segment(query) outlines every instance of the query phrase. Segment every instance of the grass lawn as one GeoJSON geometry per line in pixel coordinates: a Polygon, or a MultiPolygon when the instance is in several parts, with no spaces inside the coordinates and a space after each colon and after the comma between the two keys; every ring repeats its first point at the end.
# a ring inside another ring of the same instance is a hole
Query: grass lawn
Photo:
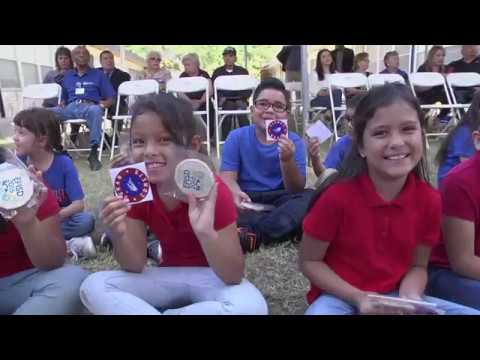
{"type": "MultiPolygon", "coordinates": [[[[309,283],[298,270],[297,261],[297,246],[290,243],[286,243],[261,249],[255,253],[247,256],[246,277],[258,287],[268,302],[270,314],[303,314],[307,306],[305,299],[305,295],[308,289],[309,283]]],[[[104,229],[103,225],[98,219],[98,214],[103,199],[112,194],[112,188],[108,170],[109,159],[105,156],[103,160],[103,168],[97,172],[91,172],[88,166],[86,153],[81,154],[75,153],[72,155],[80,175],[80,179],[83,186],[89,211],[93,212],[97,220],[96,227],[93,237],[97,243],[104,229]]],[[[79,263],[90,271],[117,269],[118,265],[108,249],[99,247],[97,251],[97,257],[90,260],[84,260],[79,263]]],[[[431,161],[438,148],[438,141],[431,140],[428,154],[431,161]]],[[[309,168],[307,185],[312,186],[316,180],[311,168],[309,168]]],[[[435,169],[432,165],[431,178],[432,182],[436,183],[435,169]]],[[[325,154],[328,144],[324,144],[323,153],[325,154]]]]}

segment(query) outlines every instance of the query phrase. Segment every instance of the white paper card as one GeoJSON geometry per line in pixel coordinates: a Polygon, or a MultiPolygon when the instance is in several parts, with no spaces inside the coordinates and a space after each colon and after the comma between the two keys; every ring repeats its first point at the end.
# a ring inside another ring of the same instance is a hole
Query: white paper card
{"type": "Polygon", "coordinates": [[[153,197],[149,180],[147,174],[145,163],[144,162],[111,169],[110,174],[115,194],[118,196],[122,196],[127,199],[132,204],[140,203],[153,200],[153,197]]]}
{"type": "Polygon", "coordinates": [[[328,139],[332,136],[332,133],[328,127],[324,125],[323,121],[318,120],[317,122],[313,124],[308,128],[306,132],[309,137],[311,138],[315,137],[319,139],[320,143],[322,143],[328,139]]]}

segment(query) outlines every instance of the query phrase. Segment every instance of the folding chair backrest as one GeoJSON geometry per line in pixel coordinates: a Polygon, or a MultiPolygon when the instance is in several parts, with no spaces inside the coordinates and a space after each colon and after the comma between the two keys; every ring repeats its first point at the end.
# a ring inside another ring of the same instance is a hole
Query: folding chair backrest
{"type": "Polygon", "coordinates": [[[369,87],[382,86],[388,83],[398,83],[405,84],[405,80],[401,75],[397,74],[373,74],[368,77],[368,79],[369,87]]]}
{"type": "Polygon", "coordinates": [[[469,87],[480,86],[480,74],[473,72],[464,72],[462,73],[452,73],[447,75],[447,83],[452,87],[469,87]]]}
{"type": "Polygon", "coordinates": [[[26,86],[23,89],[22,95],[23,99],[31,99],[42,100],[46,99],[57,98],[60,104],[60,102],[62,89],[61,86],[56,83],[50,83],[46,84],[34,84],[26,86]]]}
{"type": "Polygon", "coordinates": [[[215,90],[224,90],[235,91],[255,89],[259,82],[252,76],[248,75],[226,75],[224,76],[220,76],[216,78],[214,84],[215,90]]]}
{"type": "Polygon", "coordinates": [[[172,79],[167,82],[166,89],[167,92],[175,92],[186,93],[202,91],[208,91],[209,82],[206,78],[198,76],[194,77],[187,77],[172,79]]]}
{"type": "Polygon", "coordinates": [[[435,72],[418,72],[409,74],[409,80],[412,87],[415,86],[428,87],[441,86],[445,85],[445,80],[442,74],[435,72]]]}
{"type": "Polygon", "coordinates": [[[302,91],[302,83],[300,82],[286,82],[285,85],[286,90],[290,92],[295,91],[299,92],[302,91]]]}
{"type": "Polygon", "coordinates": [[[145,80],[135,80],[123,82],[119,87],[118,91],[118,95],[125,96],[137,96],[151,94],[155,93],[158,94],[159,92],[159,85],[157,81],[152,79],[147,79],[145,80]]]}
{"type": "Polygon", "coordinates": [[[329,83],[332,87],[342,88],[346,88],[367,87],[368,89],[368,81],[366,76],[362,74],[358,73],[340,73],[338,74],[331,74],[328,79],[329,83]]]}

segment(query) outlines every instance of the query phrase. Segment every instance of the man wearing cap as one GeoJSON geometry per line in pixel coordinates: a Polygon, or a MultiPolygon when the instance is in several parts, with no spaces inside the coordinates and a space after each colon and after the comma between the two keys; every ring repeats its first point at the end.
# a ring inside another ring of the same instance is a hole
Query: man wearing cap
{"type": "MultiPolygon", "coordinates": [[[[248,105],[248,100],[252,92],[249,90],[243,90],[241,91],[218,91],[219,101],[218,99],[219,105],[223,110],[232,110],[247,109],[248,105]]],[[[236,54],[236,49],[233,47],[228,47],[224,49],[223,54],[224,65],[214,70],[212,77],[212,83],[214,84],[216,78],[220,76],[239,75],[249,75],[248,70],[235,64],[237,60],[236,54]]],[[[228,122],[224,120],[222,127],[222,138],[226,137],[230,127],[228,122]]],[[[238,116],[240,126],[248,125],[249,124],[247,116],[238,116]]]]}
{"type": "Polygon", "coordinates": [[[60,107],[49,108],[53,111],[60,117],[60,121],[72,119],[85,119],[89,129],[91,150],[88,159],[92,171],[98,171],[101,167],[101,163],[98,159],[98,149],[101,139],[102,124],[104,109],[109,107],[113,104],[114,92],[109,80],[103,72],[89,66],[90,54],[85,46],[77,46],[72,52],[72,57],[77,68],[65,72],[62,89],[62,102],[60,107]]]}

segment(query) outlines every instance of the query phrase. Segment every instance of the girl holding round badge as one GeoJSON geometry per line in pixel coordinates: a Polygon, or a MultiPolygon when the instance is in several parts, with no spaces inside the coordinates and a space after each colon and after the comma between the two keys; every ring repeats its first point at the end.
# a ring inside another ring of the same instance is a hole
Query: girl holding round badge
{"type": "MultiPolygon", "coordinates": [[[[150,315],[207,314],[267,314],[267,305],[261,293],[244,278],[244,257],[239,243],[236,225],[237,216],[232,196],[226,185],[216,175],[206,197],[196,197],[195,189],[200,172],[208,178],[208,171],[183,164],[182,169],[189,172],[185,178],[185,192],[188,197],[188,204],[172,196],[166,196],[158,189],[175,176],[176,148],[199,150],[202,138],[194,133],[195,123],[190,103],[167,94],[140,97],[133,106],[130,139],[133,162],[145,162],[148,178],[152,187],[153,201],[131,204],[117,196],[107,198],[101,212],[101,218],[111,231],[114,255],[123,270],[98,272],[88,277],[81,287],[80,295],[85,306],[94,314],[146,314],[150,315]],[[163,262],[157,267],[146,267],[147,257],[147,226],[161,242],[163,262]]],[[[208,186],[207,182],[202,182],[201,186],[208,186]]]]}
{"type": "Polygon", "coordinates": [[[440,312],[448,314],[480,314],[476,310],[436,298],[423,296],[427,281],[427,267],[432,247],[440,240],[441,202],[439,193],[426,182],[424,118],[418,103],[406,86],[397,84],[389,84],[369,91],[357,106],[353,121],[352,148],[338,176],[332,177],[320,187],[303,224],[304,233],[300,250],[300,260],[301,270],[311,283],[311,289],[307,296],[310,306],[307,310],[306,315],[395,314],[399,312],[399,308],[372,301],[372,295],[376,294],[432,303],[440,312]]]}
{"type": "Polygon", "coordinates": [[[80,285],[89,273],[77,266],[64,265],[66,249],[60,227],[59,209],[52,192],[42,185],[40,172],[34,173],[33,168],[29,169],[30,173],[22,166],[12,153],[0,147],[0,215],[0,241],[0,315],[18,314],[27,315],[52,314],[64,315],[80,313],[82,309],[79,294],[80,285]]]}

